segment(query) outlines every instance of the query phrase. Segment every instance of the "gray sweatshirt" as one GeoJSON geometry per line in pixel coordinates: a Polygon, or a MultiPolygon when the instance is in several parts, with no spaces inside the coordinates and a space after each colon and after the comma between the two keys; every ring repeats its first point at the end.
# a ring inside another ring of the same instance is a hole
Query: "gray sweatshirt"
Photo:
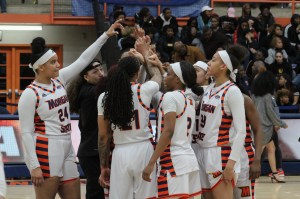
{"type": "Polygon", "coordinates": [[[252,95],[252,98],[255,105],[260,115],[260,118],[263,132],[264,132],[263,144],[265,145],[266,144],[271,140],[274,126],[278,126],[283,127],[287,124],[284,121],[280,120],[279,115],[279,109],[277,105],[274,97],[270,94],[267,94],[263,96],[258,96],[252,95]]]}

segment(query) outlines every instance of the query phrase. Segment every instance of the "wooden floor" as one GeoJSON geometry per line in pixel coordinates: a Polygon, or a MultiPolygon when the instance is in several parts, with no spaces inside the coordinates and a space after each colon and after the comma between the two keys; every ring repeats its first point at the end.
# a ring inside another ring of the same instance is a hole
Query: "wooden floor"
{"type": "MultiPolygon", "coordinates": [[[[286,177],[286,183],[283,184],[275,183],[272,184],[269,178],[265,177],[261,177],[258,182],[256,188],[256,199],[300,199],[300,176],[288,176],[290,177],[286,177]]],[[[34,199],[34,194],[33,187],[29,185],[21,186],[22,185],[18,185],[16,186],[8,186],[7,199],[34,199]]],[[[84,199],[85,191],[85,184],[81,185],[81,191],[82,197],[80,198],[84,199]]],[[[57,196],[56,199],[60,198],[61,197],[57,196]]]]}

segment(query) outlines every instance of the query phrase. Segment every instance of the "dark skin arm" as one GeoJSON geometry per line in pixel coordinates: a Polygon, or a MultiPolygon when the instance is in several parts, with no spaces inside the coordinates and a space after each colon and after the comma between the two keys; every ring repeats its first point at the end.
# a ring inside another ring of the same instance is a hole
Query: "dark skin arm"
{"type": "Polygon", "coordinates": [[[150,39],[147,35],[146,37],[140,37],[140,38],[136,40],[135,47],[136,50],[143,55],[145,62],[146,71],[147,71],[152,81],[154,81],[161,85],[162,79],[161,72],[159,69],[160,66],[161,68],[161,64],[157,58],[156,60],[153,53],[150,49],[150,39]],[[152,54],[152,58],[151,56],[152,54]]]}
{"type": "Polygon", "coordinates": [[[176,119],[176,112],[170,112],[165,115],[164,120],[165,120],[163,133],[162,133],[158,143],[154,152],[148,164],[143,171],[142,176],[145,181],[149,181],[150,183],[151,179],[150,176],[153,171],[155,164],[158,158],[159,158],[166,148],[171,142],[171,141],[174,131],[176,119]]]}
{"type": "Polygon", "coordinates": [[[261,166],[260,164],[261,160],[262,148],[262,143],[263,135],[260,123],[259,114],[253,102],[249,96],[244,95],[245,103],[245,108],[246,116],[248,119],[250,123],[254,136],[255,149],[255,153],[254,160],[250,167],[249,176],[250,179],[254,179],[259,178],[261,170],[261,166]]]}
{"type": "Polygon", "coordinates": [[[109,164],[110,148],[110,144],[112,137],[111,129],[108,121],[104,119],[104,115],[99,115],[98,118],[98,147],[99,155],[101,166],[101,174],[99,178],[99,182],[102,187],[106,187],[109,186],[110,173],[109,164]]]}

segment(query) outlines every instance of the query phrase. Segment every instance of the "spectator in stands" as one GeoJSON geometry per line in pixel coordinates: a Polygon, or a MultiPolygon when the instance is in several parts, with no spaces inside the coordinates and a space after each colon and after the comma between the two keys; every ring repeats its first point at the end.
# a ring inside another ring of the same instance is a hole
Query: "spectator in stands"
{"type": "Polygon", "coordinates": [[[252,30],[253,28],[257,33],[259,29],[258,28],[258,20],[254,17],[251,15],[251,8],[250,4],[247,3],[243,5],[242,10],[242,16],[238,18],[238,23],[239,27],[240,25],[243,21],[245,21],[249,24],[249,28],[252,30]]]}
{"type": "Polygon", "coordinates": [[[200,15],[197,17],[198,27],[198,31],[202,34],[204,27],[210,27],[211,25],[211,17],[213,9],[209,6],[205,6],[203,7],[202,7],[200,15]]]}
{"type": "Polygon", "coordinates": [[[289,77],[289,79],[292,79],[293,75],[293,71],[291,66],[284,57],[282,51],[276,51],[275,55],[275,59],[273,63],[272,63],[266,68],[270,71],[278,78],[279,76],[283,74],[287,74],[289,77]]]}
{"type": "Polygon", "coordinates": [[[197,24],[197,20],[195,17],[191,17],[188,21],[186,26],[181,30],[181,35],[180,39],[184,44],[194,46],[198,48],[204,53],[204,49],[202,43],[200,39],[201,36],[199,32],[198,31],[197,24]]]}
{"type": "Polygon", "coordinates": [[[126,17],[126,16],[125,12],[121,11],[118,11],[114,12],[114,22],[118,20],[120,20],[124,21],[126,17]]]}
{"type": "Polygon", "coordinates": [[[0,0],[1,12],[2,13],[7,13],[7,4],[6,0],[0,0]]]}
{"type": "Polygon", "coordinates": [[[252,86],[252,98],[255,105],[260,112],[260,116],[261,124],[263,132],[263,150],[266,146],[267,150],[269,163],[272,171],[271,178],[272,182],[285,182],[279,176],[277,169],[275,154],[276,149],[273,140],[274,126],[277,126],[281,128],[286,128],[288,127],[286,123],[280,119],[279,114],[279,110],[275,99],[273,95],[275,90],[276,81],[272,73],[267,71],[258,75],[255,79],[252,86]]]}
{"type": "Polygon", "coordinates": [[[220,24],[224,33],[228,38],[230,43],[233,43],[233,36],[236,29],[238,25],[237,20],[235,17],[235,9],[233,7],[229,7],[227,11],[227,15],[220,17],[220,24]]]}
{"type": "Polygon", "coordinates": [[[253,60],[257,50],[259,49],[258,42],[255,38],[253,32],[249,29],[244,29],[242,33],[238,39],[237,43],[241,44],[242,45],[247,48],[250,53],[249,55],[249,59],[247,60],[253,60]]]}
{"type": "Polygon", "coordinates": [[[289,95],[290,91],[287,89],[283,89],[285,88],[281,89],[276,92],[277,98],[276,103],[277,101],[278,106],[291,106],[292,104],[290,102],[289,95]]]}
{"type": "MultiPolygon", "coordinates": [[[[114,14],[114,19],[113,23],[118,20],[122,20],[119,22],[124,26],[122,27],[127,27],[125,23],[125,20],[126,16],[125,12],[121,11],[115,11],[114,14]]],[[[122,38],[123,37],[121,29],[116,29],[116,30],[118,33],[118,39],[122,38]]]]}
{"type": "Polygon", "coordinates": [[[290,78],[287,74],[283,74],[279,76],[278,82],[278,86],[277,90],[279,90],[283,88],[287,89],[290,91],[289,100],[290,98],[290,103],[293,105],[299,104],[299,90],[297,90],[296,86],[295,88],[290,78]]]}
{"type": "Polygon", "coordinates": [[[251,30],[252,34],[253,33],[255,41],[256,40],[258,40],[258,35],[256,31],[254,30],[256,29],[251,28],[247,20],[243,20],[238,26],[236,31],[234,33],[234,37],[233,35],[234,41],[233,40],[234,44],[238,42],[238,38],[242,36],[244,31],[244,30],[248,29],[251,30]]]}
{"type": "Polygon", "coordinates": [[[130,48],[134,48],[134,46],[136,39],[134,37],[130,36],[126,36],[126,37],[120,39],[119,42],[121,53],[128,51],[130,48]]]}
{"type": "Polygon", "coordinates": [[[4,107],[0,106],[0,114],[10,114],[8,110],[4,107]]]}
{"type": "Polygon", "coordinates": [[[162,13],[156,18],[155,22],[155,26],[157,30],[161,35],[163,31],[163,27],[166,25],[171,25],[169,26],[173,27],[174,33],[176,36],[178,32],[178,25],[177,20],[175,16],[172,16],[172,13],[170,8],[164,8],[162,13]]]}
{"type": "Polygon", "coordinates": [[[275,20],[271,12],[270,11],[270,5],[265,3],[261,3],[263,4],[260,4],[259,8],[261,12],[260,14],[259,12],[258,18],[257,16],[259,23],[259,29],[260,35],[259,40],[261,40],[265,38],[268,34],[269,28],[271,26],[275,23],[275,20]]]}
{"type": "Polygon", "coordinates": [[[262,47],[266,49],[268,49],[271,47],[271,43],[274,36],[280,37],[281,38],[283,43],[283,47],[289,56],[289,57],[297,55],[296,54],[295,47],[291,46],[289,39],[284,37],[283,34],[283,29],[281,25],[279,24],[272,24],[274,25],[270,26],[269,31],[270,32],[268,36],[264,37],[266,38],[262,40],[260,40],[260,47],[262,47]]]}
{"type": "Polygon", "coordinates": [[[179,40],[175,35],[174,32],[173,27],[169,25],[165,25],[163,29],[163,36],[159,38],[157,43],[156,44],[156,48],[159,53],[160,53],[162,63],[163,62],[171,62],[172,58],[172,54],[174,47],[174,43],[179,40]]]}
{"type": "Polygon", "coordinates": [[[205,61],[206,59],[204,53],[200,51],[200,49],[196,47],[183,44],[181,41],[177,41],[174,45],[173,60],[173,62],[187,61],[188,62],[191,64],[193,64],[197,62],[198,61],[205,61]]]}
{"type": "MultiPolygon", "coordinates": [[[[263,62],[263,66],[267,71],[268,63],[267,65],[264,61],[266,56],[267,57],[268,55],[267,50],[263,49],[259,49],[257,50],[256,51],[256,52],[254,56],[254,59],[249,62],[247,67],[246,68],[246,73],[248,77],[251,77],[253,72],[252,69],[252,68],[254,64],[254,62],[258,61],[262,61],[263,62]]],[[[254,78],[250,79],[251,80],[254,78]]]]}
{"type": "Polygon", "coordinates": [[[201,38],[201,41],[203,45],[205,53],[207,59],[210,60],[212,57],[216,52],[219,47],[223,47],[227,45],[228,41],[226,36],[222,33],[218,31],[219,32],[213,32],[211,28],[209,27],[205,27],[203,30],[203,34],[201,38]]]}
{"type": "Polygon", "coordinates": [[[154,27],[149,27],[151,28],[147,28],[145,31],[145,35],[148,35],[151,40],[151,44],[155,44],[157,39],[155,36],[157,32],[156,28],[154,27]]]}
{"type": "Polygon", "coordinates": [[[249,78],[246,74],[245,69],[244,71],[244,67],[240,66],[242,67],[239,67],[238,71],[238,75],[237,78],[240,83],[241,87],[244,88],[245,91],[243,92],[248,93],[246,94],[250,96],[250,94],[251,88],[249,78]]]}
{"type": "Polygon", "coordinates": [[[113,10],[114,11],[109,14],[109,20],[110,24],[113,24],[115,20],[115,16],[114,18],[115,14],[115,12],[123,12],[123,6],[119,5],[114,5],[113,10]]]}
{"type": "Polygon", "coordinates": [[[216,14],[212,14],[211,19],[211,30],[212,28],[213,32],[222,31],[220,27],[220,19],[218,15],[216,14]]]}
{"type": "Polygon", "coordinates": [[[271,42],[271,48],[268,49],[268,56],[265,60],[265,62],[269,64],[269,65],[273,63],[275,60],[275,56],[276,52],[281,51],[283,55],[283,58],[287,60],[288,60],[288,55],[284,49],[283,48],[283,43],[281,38],[276,36],[274,36],[271,42]]]}
{"type": "Polygon", "coordinates": [[[291,24],[288,25],[285,30],[285,34],[284,36],[288,38],[290,42],[290,44],[296,48],[298,50],[300,50],[300,41],[299,37],[300,29],[300,15],[298,14],[294,14],[291,18],[291,24]]]}
{"type": "Polygon", "coordinates": [[[249,78],[249,82],[250,86],[251,86],[254,79],[260,74],[266,71],[267,71],[266,65],[265,65],[264,61],[260,60],[256,60],[251,63],[249,63],[248,67],[246,69],[246,73],[249,78]]]}
{"type": "Polygon", "coordinates": [[[154,18],[151,14],[151,12],[148,7],[143,7],[139,12],[134,15],[135,21],[135,23],[139,25],[139,26],[145,30],[150,27],[154,27],[154,18]]]}

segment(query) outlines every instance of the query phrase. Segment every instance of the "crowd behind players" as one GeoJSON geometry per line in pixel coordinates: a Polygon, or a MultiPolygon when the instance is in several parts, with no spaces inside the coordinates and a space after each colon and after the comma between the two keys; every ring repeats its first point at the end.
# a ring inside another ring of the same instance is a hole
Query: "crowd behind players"
{"type": "Polygon", "coordinates": [[[219,48],[223,49],[232,44],[240,44],[244,46],[248,49],[249,53],[240,70],[241,79],[245,87],[250,91],[252,81],[256,74],[267,70],[272,72],[278,81],[275,97],[276,96],[277,104],[282,108],[281,112],[298,112],[300,83],[300,41],[299,37],[300,29],[300,15],[296,14],[292,15],[290,20],[290,24],[284,27],[280,24],[276,23],[269,4],[260,4],[259,7],[260,12],[258,16],[252,16],[251,11],[252,7],[248,4],[243,4],[241,16],[237,16],[233,7],[229,7],[225,16],[219,16],[211,7],[207,6],[202,7],[200,15],[196,17],[190,17],[185,26],[179,27],[176,17],[172,15],[172,10],[169,8],[164,8],[161,14],[155,18],[153,17],[149,8],[145,7],[134,15],[135,25],[128,25],[123,7],[119,5],[115,5],[113,11],[110,15],[110,23],[122,18],[125,29],[118,35],[118,44],[122,52],[134,47],[135,38],[133,37],[134,27],[138,26],[144,29],[146,34],[150,36],[152,44],[165,66],[171,63],[183,60],[187,61],[193,64],[197,61],[208,61],[219,48]]]}

